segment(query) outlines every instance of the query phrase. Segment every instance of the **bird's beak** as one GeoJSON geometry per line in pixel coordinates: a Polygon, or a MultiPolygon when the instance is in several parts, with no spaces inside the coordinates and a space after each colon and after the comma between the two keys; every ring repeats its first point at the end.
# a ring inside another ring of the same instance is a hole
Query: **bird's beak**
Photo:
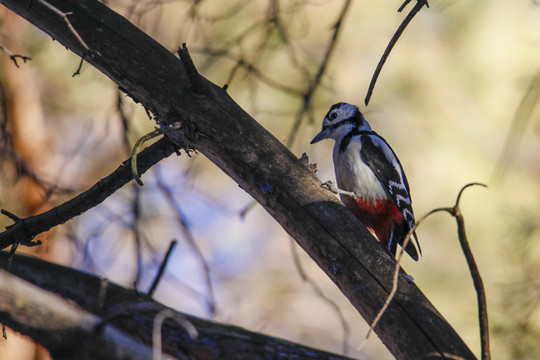
{"type": "Polygon", "coordinates": [[[324,139],[328,138],[331,131],[331,128],[327,128],[325,129],[324,129],[315,136],[310,143],[311,144],[317,143],[318,142],[324,139]]]}

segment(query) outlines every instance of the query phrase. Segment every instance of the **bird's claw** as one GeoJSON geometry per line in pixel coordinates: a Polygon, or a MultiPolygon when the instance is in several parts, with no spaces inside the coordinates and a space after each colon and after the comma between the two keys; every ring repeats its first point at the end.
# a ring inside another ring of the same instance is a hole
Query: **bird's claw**
{"type": "Polygon", "coordinates": [[[339,192],[337,187],[335,186],[333,181],[332,180],[328,180],[320,185],[321,187],[326,189],[334,193],[334,194],[338,194],[339,192]]]}
{"type": "Polygon", "coordinates": [[[329,180],[322,184],[320,186],[330,191],[335,194],[344,195],[349,196],[357,200],[358,196],[356,193],[340,189],[336,186],[335,185],[333,181],[329,180]]]}

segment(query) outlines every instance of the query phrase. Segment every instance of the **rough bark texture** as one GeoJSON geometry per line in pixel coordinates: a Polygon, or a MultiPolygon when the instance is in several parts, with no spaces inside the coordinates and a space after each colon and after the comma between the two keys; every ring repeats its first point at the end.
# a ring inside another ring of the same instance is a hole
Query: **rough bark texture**
{"type": "MultiPolygon", "coordinates": [[[[323,359],[346,360],[350,358],[307,347],[269,336],[251,332],[238,327],[205,320],[189,315],[176,312],[131,289],[126,289],[92,275],[30,257],[16,256],[12,263],[12,273],[27,281],[60,296],[30,288],[29,284],[20,284],[23,280],[9,279],[12,287],[31,289],[24,292],[11,292],[4,275],[0,275],[0,320],[19,331],[32,334],[34,339],[51,349],[55,356],[73,359],[151,359],[153,321],[157,314],[164,310],[170,310],[193,325],[199,334],[193,339],[181,324],[170,319],[163,322],[162,348],[165,353],[177,359],[239,360],[270,359],[323,359]],[[116,352],[110,347],[113,340],[119,342],[116,352]],[[22,310],[15,316],[11,316],[15,309],[22,310]]],[[[0,268],[5,268],[9,254],[0,252],[0,268]]]]}
{"type": "MultiPolygon", "coordinates": [[[[2,3],[28,20],[107,75],[131,96],[155,114],[166,124],[181,120],[189,129],[191,144],[217,165],[258,201],[306,251],[336,284],[367,321],[371,322],[383,304],[392,286],[391,279],[395,262],[357,219],[329,192],[320,188],[320,181],[286,148],[247,114],[220,88],[201,77],[205,89],[204,94],[194,93],[180,61],[172,54],[126,20],[95,0],[48,0],[50,4],[65,13],[80,36],[91,50],[87,51],[81,42],[68,28],[64,19],[37,0],[1,0],[2,3]]],[[[399,291],[374,331],[397,359],[455,358],[472,359],[476,358],[452,328],[429,302],[417,287],[400,276],[399,291]]]]}
{"type": "Polygon", "coordinates": [[[89,313],[80,307],[57,295],[43,290],[3,270],[0,270],[0,321],[15,330],[27,335],[47,348],[55,359],[67,359],[140,360],[150,359],[152,355],[152,347],[143,344],[134,338],[126,335],[113,326],[106,324],[101,325],[101,319],[89,313]]]}

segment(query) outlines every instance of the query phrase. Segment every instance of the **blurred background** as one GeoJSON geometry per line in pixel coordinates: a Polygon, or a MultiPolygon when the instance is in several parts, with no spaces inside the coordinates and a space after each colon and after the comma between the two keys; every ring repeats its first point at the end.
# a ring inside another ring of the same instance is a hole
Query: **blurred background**
{"type": "MultiPolygon", "coordinates": [[[[540,87],[540,7],[534,0],[433,1],[416,16],[395,47],[383,70],[368,108],[362,106],[369,82],[385,47],[414,2],[402,13],[396,12],[402,2],[317,0],[311,1],[246,0],[218,1],[114,0],[106,3],[173,52],[185,41],[201,74],[220,86],[228,83],[231,97],[299,157],[304,151],[317,166],[320,180],[334,179],[330,141],[309,146],[331,104],[344,101],[359,105],[373,127],[392,145],[407,172],[417,218],[437,207],[452,206],[461,187],[470,182],[483,182],[490,187],[467,189],[461,203],[470,243],[486,286],[493,359],[540,359],[540,127],[538,101],[540,87]]],[[[113,281],[147,292],[171,240],[178,240],[165,275],[154,297],[175,309],[361,359],[393,359],[376,335],[357,353],[368,326],[346,299],[271,217],[218,168],[201,155],[182,156],[167,159],[143,176],[144,188],[131,183],[96,208],[38,238],[45,244],[27,251],[46,259],[107,277],[113,281]]],[[[0,167],[0,206],[22,217],[42,212],[82,192],[121,164],[138,138],[152,130],[155,124],[105,76],[84,62],[78,76],[79,58],[16,15],[0,7],[0,43],[14,53],[32,57],[30,62],[14,64],[6,54],[0,54],[0,167]]],[[[424,255],[418,263],[405,258],[404,269],[479,357],[480,347],[475,290],[457,239],[455,220],[442,212],[426,220],[417,231],[424,255]]],[[[7,341],[0,341],[1,359],[46,359],[48,354],[11,332],[7,341]]],[[[7,217],[1,217],[0,226],[11,224],[7,217]]]]}

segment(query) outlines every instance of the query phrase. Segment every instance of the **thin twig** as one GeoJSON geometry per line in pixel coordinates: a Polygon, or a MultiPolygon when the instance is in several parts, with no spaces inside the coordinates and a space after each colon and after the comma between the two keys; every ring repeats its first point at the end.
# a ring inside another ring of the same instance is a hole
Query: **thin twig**
{"type": "Polygon", "coordinates": [[[189,225],[183,212],[178,203],[174,199],[174,195],[170,188],[164,183],[158,169],[157,178],[157,185],[165,194],[170,205],[175,211],[176,217],[184,237],[194,253],[198,257],[202,267],[208,295],[208,300],[209,312],[212,317],[215,317],[216,313],[216,299],[211,277],[211,271],[208,263],[189,228],[189,225]]]}
{"type": "Polygon", "coordinates": [[[80,72],[82,68],[84,62],[84,58],[81,58],[80,62],[76,70],[72,75],[72,77],[74,77],[80,75],[80,72]]]}
{"type": "Polygon", "coordinates": [[[489,337],[489,332],[487,308],[486,296],[482,280],[467,240],[464,223],[464,220],[459,207],[459,203],[464,190],[469,187],[477,185],[486,187],[486,185],[479,183],[470,183],[462,187],[459,193],[454,207],[450,208],[437,208],[429,212],[420,218],[410,230],[405,238],[397,259],[393,279],[392,288],[383,306],[380,310],[371,324],[364,340],[357,350],[359,351],[365,346],[370,335],[386,310],[397,292],[398,286],[400,263],[405,248],[419,225],[428,217],[434,213],[444,211],[449,213],[456,218],[458,229],[458,235],[462,249],[466,258],[473,281],[477,295],[479,318],[481,342],[482,360],[490,360],[489,337]]]}
{"type": "Polygon", "coordinates": [[[177,244],[177,240],[172,240],[170,243],[168,248],[163,258],[157,274],[148,292],[148,296],[152,297],[159,284],[164,273],[171,255],[173,251],[177,244]]]}
{"type": "Polygon", "coordinates": [[[161,360],[162,358],[161,334],[162,330],[162,324],[166,319],[170,318],[177,322],[181,326],[185,329],[189,336],[193,339],[198,336],[198,332],[194,325],[188,320],[184,317],[179,314],[175,313],[169,309],[164,309],[159,312],[154,319],[153,330],[152,334],[153,346],[152,345],[153,353],[153,360],[161,360]]]}
{"type": "Polygon", "coordinates": [[[1,209],[0,212],[2,214],[8,217],[15,222],[19,221],[21,219],[18,216],[5,209],[1,209]]]}
{"type": "Polygon", "coordinates": [[[286,143],[290,146],[292,146],[303,116],[310,108],[313,95],[320,85],[323,76],[328,66],[332,54],[337,44],[338,37],[348,10],[352,1],[350,0],[345,0],[337,20],[333,27],[334,31],[325,51],[324,57],[313,80],[311,81],[305,94],[303,94],[303,101],[301,109],[297,113],[296,118],[286,143]]]}
{"type": "Polygon", "coordinates": [[[136,273],[135,278],[133,283],[135,291],[139,291],[139,285],[142,274],[143,261],[142,256],[143,246],[143,240],[139,225],[141,220],[141,189],[137,185],[133,184],[132,189],[133,187],[134,197],[132,203],[133,220],[131,224],[131,230],[134,236],[135,245],[136,265],[136,273]]]}
{"type": "Polygon", "coordinates": [[[401,261],[404,251],[412,236],[418,227],[427,217],[436,212],[443,211],[447,211],[447,208],[438,208],[429,212],[420,218],[411,229],[410,229],[405,238],[402,245],[397,258],[393,276],[392,288],[382,307],[379,311],[371,324],[369,329],[361,345],[357,349],[358,352],[366,345],[369,338],[375,327],[390,304],[394,297],[397,292],[399,276],[400,266],[401,261]]]}
{"type": "Polygon", "coordinates": [[[67,25],[69,29],[73,34],[79,42],[85,49],[85,50],[90,51],[90,49],[88,46],[73,26],[67,16],[73,14],[69,12],[65,13],[63,12],[54,6],[50,4],[44,0],[38,0],[39,2],[57,14],[63,18],[67,25]]]}
{"type": "MultiPolygon", "coordinates": [[[[417,2],[403,21],[398,28],[387,46],[377,66],[370,83],[367,94],[364,101],[367,107],[371,97],[376,83],[380,73],[390,53],[405,29],[413,18],[421,9],[425,5],[429,7],[428,0],[417,0],[417,2]]],[[[400,7],[398,11],[400,11],[412,0],[406,0],[404,4],[400,7]]]]}
{"type": "Polygon", "coordinates": [[[479,183],[470,183],[463,187],[460,192],[456,201],[453,215],[455,216],[458,226],[458,234],[461,246],[469,268],[477,295],[479,323],[480,325],[481,349],[481,354],[482,360],[490,360],[491,358],[490,350],[489,329],[486,294],[482,279],[468,242],[465,227],[464,220],[459,207],[459,202],[462,194],[465,189],[471,186],[476,185],[487,187],[486,185],[479,183]]]}
{"type": "MultiPolygon", "coordinates": [[[[113,172],[109,175],[98,181],[94,186],[69,200],[43,213],[25,218],[7,227],[5,231],[0,234],[0,250],[19,242],[26,246],[34,246],[40,243],[39,241],[33,242],[32,240],[35,236],[69,220],[81,214],[102,202],[113,193],[133,179],[133,176],[128,159],[113,172]]],[[[137,168],[143,173],[159,161],[171,155],[178,148],[167,138],[163,138],[142,151],[138,156],[141,159],[140,164],[137,168]]]]}
{"type": "Polygon", "coordinates": [[[154,138],[167,133],[173,131],[177,130],[181,128],[181,123],[176,123],[174,124],[159,128],[141,137],[135,144],[132,151],[131,156],[131,170],[134,178],[138,185],[143,186],[144,184],[142,181],[137,169],[137,153],[142,144],[154,138]]]}
{"type": "Polygon", "coordinates": [[[331,299],[325,295],[315,281],[308,276],[304,270],[299,257],[296,246],[296,242],[291,237],[290,241],[291,247],[291,253],[293,257],[293,262],[302,280],[308,284],[316,295],[329,305],[337,314],[341,324],[343,331],[343,355],[347,356],[348,350],[348,345],[350,334],[350,327],[340,307],[331,299]]]}
{"type": "Polygon", "coordinates": [[[0,44],[0,51],[2,51],[7,54],[14,63],[17,68],[21,68],[20,67],[17,62],[18,57],[19,58],[22,59],[25,64],[27,60],[28,61],[32,60],[32,58],[30,57],[18,54],[15,54],[12,52],[7,48],[4,45],[0,44]]]}
{"type": "MultiPolygon", "coordinates": [[[[265,84],[276,89],[297,97],[303,96],[303,91],[280,83],[264,72],[259,69],[251,63],[250,63],[242,57],[237,57],[224,51],[218,50],[214,50],[206,48],[194,50],[199,53],[203,53],[209,57],[222,57],[234,61],[235,63],[234,72],[240,68],[253,75],[259,80],[265,84]]],[[[233,75],[230,75],[226,82],[228,88],[232,80],[233,75]]]]}
{"type": "Polygon", "coordinates": [[[258,203],[256,200],[251,200],[241,211],[240,209],[239,215],[241,219],[244,219],[249,211],[255,207],[258,203]]]}
{"type": "MultiPolygon", "coordinates": [[[[6,271],[10,272],[11,271],[12,261],[15,254],[20,244],[20,242],[16,242],[12,244],[10,251],[10,256],[6,264],[6,271]]],[[[16,215],[5,209],[1,209],[0,212],[4,215],[8,217],[16,223],[22,220],[16,215]]],[[[30,242],[30,244],[35,244],[37,245],[41,244],[40,240],[39,242],[30,242]]]]}

